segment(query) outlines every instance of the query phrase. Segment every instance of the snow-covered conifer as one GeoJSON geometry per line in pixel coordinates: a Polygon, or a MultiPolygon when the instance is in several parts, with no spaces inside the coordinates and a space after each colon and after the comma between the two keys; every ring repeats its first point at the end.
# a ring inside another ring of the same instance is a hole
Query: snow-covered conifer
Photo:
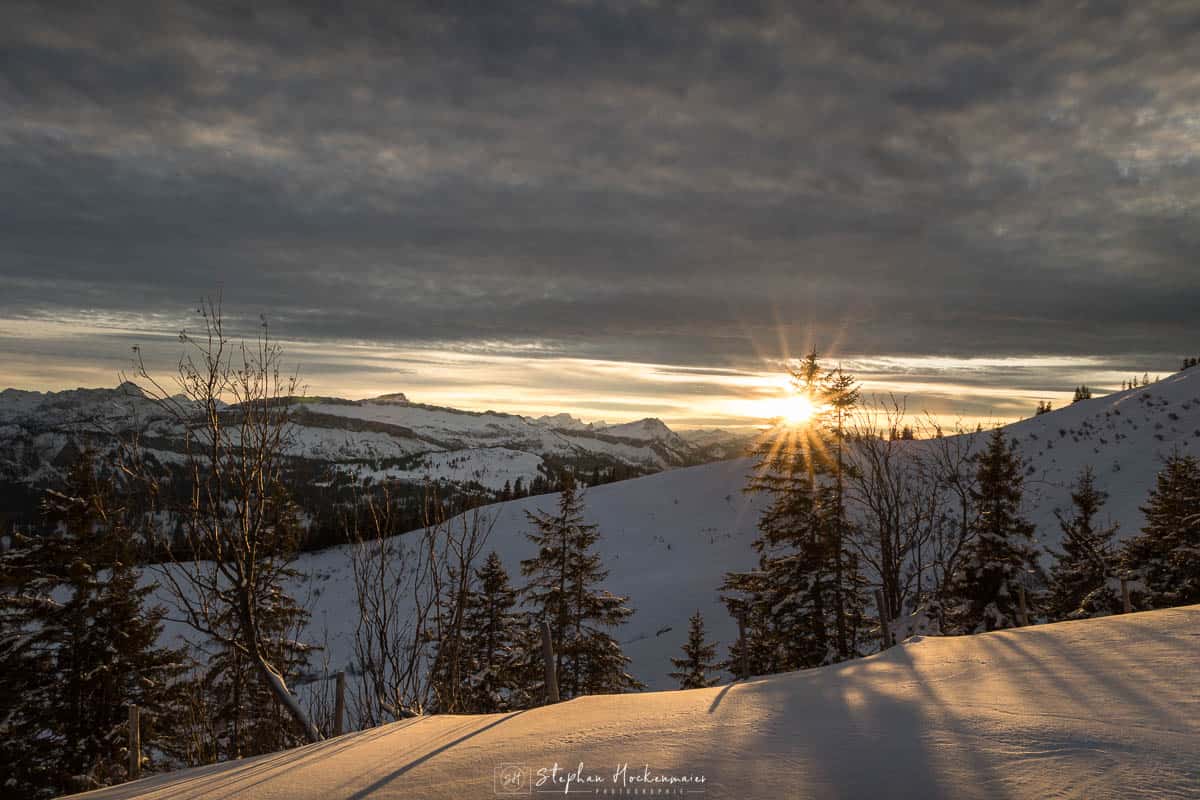
{"type": "Polygon", "coordinates": [[[703,617],[698,609],[689,621],[688,641],[682,646],[684,657],[670,659],[677,671],[670,673],[670,677],[678,681],[681,689],[706,688],[716,682],[709,677],[721,667],[716,661],[717,644],[706,642],[703,617]]]}

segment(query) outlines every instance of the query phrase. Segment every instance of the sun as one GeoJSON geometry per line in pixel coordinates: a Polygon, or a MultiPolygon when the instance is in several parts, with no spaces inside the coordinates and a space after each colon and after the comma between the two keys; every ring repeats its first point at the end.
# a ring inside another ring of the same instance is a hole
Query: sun
{"type": "Polygon", "coordinates": [[[817,412],[817,408],[809,397],[803,394],[794,394],[782,400],[780,417],[785,424],[791,426],[800,426],[809,423],[817,412]]]}

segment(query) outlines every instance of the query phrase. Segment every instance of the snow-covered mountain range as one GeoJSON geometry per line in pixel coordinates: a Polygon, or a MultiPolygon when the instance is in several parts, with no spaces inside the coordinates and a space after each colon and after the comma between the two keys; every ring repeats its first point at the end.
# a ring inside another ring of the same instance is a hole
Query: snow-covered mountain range
{"type": "MultiPolygon", "coordinates": [[[[731,457],[743,451],[749,437],[723,431],[675,432],[657,418],[623,424],[585,423],[567,414],[535,418],[489,411],[472,412],[411,402],[400,393],[360,401],[326,397],[296,398],[290,455],[360,479],[418,482],[430,479],[496,492],[520,479],[527,488],[533,480],[565,467],[590,475],[594,473],[635,475],[731,457]]],[[[160,460],[170,461],[178,431],[133,383],[110,389],[82,389],[45,393],[12,389],[0,390],[0,483],[36,488],[54,484],[85,439],[102,449],[112,446],[116,436],[136,426],[143,426],[160,460]]]]}

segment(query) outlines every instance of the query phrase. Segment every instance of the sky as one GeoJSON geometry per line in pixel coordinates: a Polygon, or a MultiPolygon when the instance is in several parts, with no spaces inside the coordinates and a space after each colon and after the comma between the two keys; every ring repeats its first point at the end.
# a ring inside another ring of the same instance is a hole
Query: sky
{"type": "Polygon", "coordinates": [[[656,415],[675,427],[755,424],[787,388],[780,370],[811,348],[863,379],[865,391],[906,397],[908,408],[972,422],[1027,417],[1041,399],[1061,406],[1080,382],[1106,391],[1132,375],[1168,373],[1200,349],[1200,8],[1191,2],[585,2],[271,2],[31,3],[0,4],[0,385],[42,390],[114,384],[137,343],[156,369],[170,370],[200,298],[219,292],[232,327],[253,334],[263,314],[312,393],[356,398],[399,391],[420,402],[537,414],[563,411],[612,422],[656,415]]]}

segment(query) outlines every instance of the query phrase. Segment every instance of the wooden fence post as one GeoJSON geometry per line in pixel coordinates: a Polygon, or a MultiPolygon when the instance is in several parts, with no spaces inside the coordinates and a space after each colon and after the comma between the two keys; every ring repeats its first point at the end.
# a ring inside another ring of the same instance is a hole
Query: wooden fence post
{"type": "Polygon", "coordinates": [[[892,644],[889,621],[890,611],[887,606],[882,590],[876,588],[875,595],[880,622],[882,650],[890,648],[892,644]]]}
{"type": "Polygon", "coordinates": [[[1019,613],[1019,624],[1022,626],[1029,626],[1026,598],[1026,591],[1023,584],[1018,584],[1018,591],[1019,613]]]}
{"type": "Polygon", "coordinates": [[[129,780],[134,780],[140,778],[141,760],[140,731],[140,714],[138,705],[129,705],[128,753],[129,757],[129,780]]]}
{"type": "Polygon", "coordinates": [[[1132,612],[1132,607],[1130,591],[1127,578],[1122,577],[1120,580],[1121,591],[1123,604],[1123,613],[1127,614],[1132,612]]]}
{"type": "Polygon", "coordinates": [[[547,703],[557,703],[560,699],[556,673],[554,653],[550,627],[548,621],[543,620],[541,624],[542,645],[546,694],[547,703]]]}
{"type": "Polygon", "coordinates": [[[335,702],[334,717],[333,736],[340,736],[343,732],[345,708],[345,671],[338,671],[336,674],[335,702]]]}

